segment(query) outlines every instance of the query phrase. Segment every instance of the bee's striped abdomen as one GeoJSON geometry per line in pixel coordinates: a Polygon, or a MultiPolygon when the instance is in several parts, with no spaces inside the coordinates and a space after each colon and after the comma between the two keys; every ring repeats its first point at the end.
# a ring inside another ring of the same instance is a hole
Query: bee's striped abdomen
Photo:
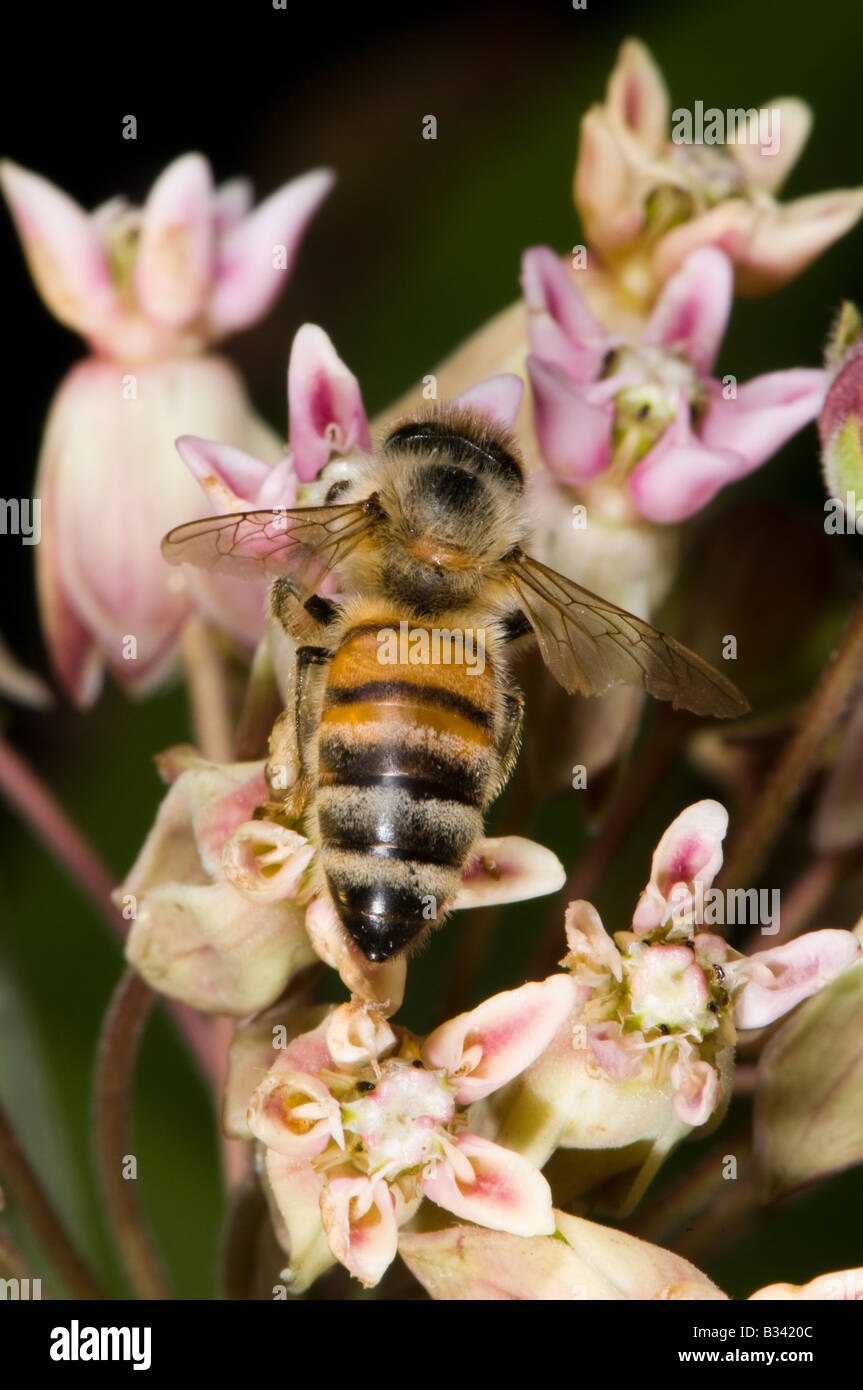
{"type": "Polygon", "coordinates": [[[317,814],[323,869],[342,922],[369,959],[385,960],[438,919],[459,888],[461,871],[482,828],[482,815],[496,771],[494,677],[484,652],[485,671],[470,675],[468,664],[422,664],[381,660],[380,623],[358,625],[344,635],[329,670],[319,731],[317,814]]]}

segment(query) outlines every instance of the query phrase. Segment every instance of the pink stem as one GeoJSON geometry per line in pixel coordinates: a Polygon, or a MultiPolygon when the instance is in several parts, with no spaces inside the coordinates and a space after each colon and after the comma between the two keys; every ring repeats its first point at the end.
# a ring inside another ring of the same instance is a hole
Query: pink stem
{"type": "MultiPolygon", "coordinates": [[[[124,940],[128,925],[110,898],[115,885],[108,869],[70,820],[64,809],[32,769],[4,739],[0,736],[0,791],[14,810],[81,889],[111,930],[124,940]]],[[[207,1023],[201,1017],[184,1006],[172,1004],[170,1008],[177,1026],[207,1076],[213,1077],[213,1069],[207,1023]]]]}

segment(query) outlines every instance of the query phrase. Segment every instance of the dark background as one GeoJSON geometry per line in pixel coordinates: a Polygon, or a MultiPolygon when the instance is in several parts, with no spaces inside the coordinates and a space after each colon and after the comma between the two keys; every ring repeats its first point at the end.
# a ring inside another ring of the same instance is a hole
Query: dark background
{"type": "MultiPolygon", "coordinates": [[[[247,173],[261,196],[308,168],[331,165],[339,182],[311,227],[287,292],[264,322],[226,344],[262,414],[281,432],[285,427],[284,375],[292,333],[306,319],[321,323],[360,380],[370,416],[384,407],[492,314],[516,298],[520,252],[538,241],[562,250],[580,238],[570,196],[579,117],[602,94],[621,39],[632,33],[648,42],[667,77],[674,105],[749,106],[796,93],[815,107],[816,126],[785,197],[863,182],[860,124],[861,17],[857,0],[644,4],[566,4],[413,5],[384,20],[375,7],[269,3],[193,4],[41,7],[21,12],[7,45],[7,77],[0,99],[3,154],[49,177],[89,207],[120,191],[140,202],[157,173],[179,153],[198,148],[210,158],[219,179],[247,173]],[[438,116],[438,141],[420,138],[425,114],[438,116]],[[138,140],[122,140],[123,116],[137,116],[138,140]]],[[[5,809],[0,809],[0,1092],[59,1206],[113,1290],[125,1289],[107,1242],[90,1168],[87,1089],[100,1018],[121,966],[120,949],[70,883],[5,809]]],[[[49,716],[6,710],[6,734],[33,761],[119,877],[133,860],[161,793],[150,759],[157,750],[189,736],[184,698],[178,689],[136,706],[111,690],[83,717],[61,703],[49,716]]],[[[153,1221],[182,1297],[209,1297],[221,1196],[210,1103],[161,1017],[151,1026],[143,1049],[137,1109],[139,1173],[153,1221]]],[[[9,217],[0,213],[0,267],[5,345],[4,494],[29,495],[45,412],[63,373],[82,353],[80,342],[51,318],[32,289],[9,217]]],[[[742,379],[778,367],[816,364],[834,310],[844,296],[862,297],[859,228],[790,287],[769,299],[737,304],[719,365],[742,379]]],[[[863,1263],[863,1207],[858,1170],[778,1212],[763,1233],[707,1268],[735,1296],[779,1278],[802,1282],[820,1272],[863,1263]]],[[[609,927],[625,926],[660,831],[688,799],[711,793],[683,771],[658,789],[654,817],[627,844],[626,861],[601,905],[609,927]]],[[[2,630],[22,661],[46,670],[35,611],[29,550],[6,536],[2,630]]],[[[811,428],[741,490],[819,515],[823,499],[811,428]]],[[[464,916],[433,944],[411,982],[404,1018],[421,1029],[438,1020],[432,1004],[464,916]]],[[[516,982],[532,929],[548,910],[543,903],[508,915],[487,982],[496,989],[516,982]]],[[[569,803],[559,802],[533,828],[569,862],[583,834],[569,803]]],[[[765,573],[775,564],[780,524],[762,535],[765,573]]]]}

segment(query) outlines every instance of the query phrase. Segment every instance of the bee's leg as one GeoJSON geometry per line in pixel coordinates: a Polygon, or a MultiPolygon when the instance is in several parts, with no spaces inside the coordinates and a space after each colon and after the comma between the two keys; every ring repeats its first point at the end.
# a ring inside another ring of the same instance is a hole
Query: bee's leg
{"type": "Polygon", "coordinates": [[[510,778],[518,757],[524,720],[524,696],[518,687],[510,686],[503,696],[503,719],[497,743],[497,750],[499,765],[498,777],[490,800],[494,800],[501,792],[510,778]]]}
{"type": "Polygon", "coordinates": [[[298,648],[296,656],[295,683],[292,703],[277,719],[270,737],[266,776],[271,799],[256,811],[256,818],[278,819],[283,822],[294,822],[300,819],[313,789],[314,777],[305,754],[315,736],[316,714],[315,706],[320,672],[333,657],[333,651],[326,646],[306,646],[298,648]],[[287,779],[294,768],[298,769],[295,780],[288,786],[287,779]]]}
{"type": "Polygon", "coordinates": [[[291,638],[302,644],[322,644],[327,629],[333,625],[340,614],[340,607],[331,600],[316,594],[312,595],[302,604],[294,586],[285,576],[275,580],[270,589],[268,605],[270,617],[281,625],[291,638]]]}

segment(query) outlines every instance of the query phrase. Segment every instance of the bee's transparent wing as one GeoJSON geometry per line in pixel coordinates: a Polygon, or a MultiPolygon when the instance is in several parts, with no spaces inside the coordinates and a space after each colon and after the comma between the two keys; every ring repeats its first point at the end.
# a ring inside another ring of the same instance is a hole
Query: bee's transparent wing
{"type": "Polygon", "coordinates": [[[510,567],[510,580],[535,633],[542,658],[560,684],[569,692],[595,696],[616,684],[638,685],[653,696],[702,716],[731,717],[743,715],[750,706],[734,685],[707,662],[670,637],[640,619],[592,593],[529,556],[521,555],[510,567]]]}
{"type": "Polygon", "coordinates": [[[371,528],[379,514],[374,507],[362,502],[293,509],[263,510],[204,518],[173,529],[162,541],[162,552],[170,564],[187,563],[246,579],[289,577],[304,598],[313,593],[329,572],[339,566],[371,528]]]}

